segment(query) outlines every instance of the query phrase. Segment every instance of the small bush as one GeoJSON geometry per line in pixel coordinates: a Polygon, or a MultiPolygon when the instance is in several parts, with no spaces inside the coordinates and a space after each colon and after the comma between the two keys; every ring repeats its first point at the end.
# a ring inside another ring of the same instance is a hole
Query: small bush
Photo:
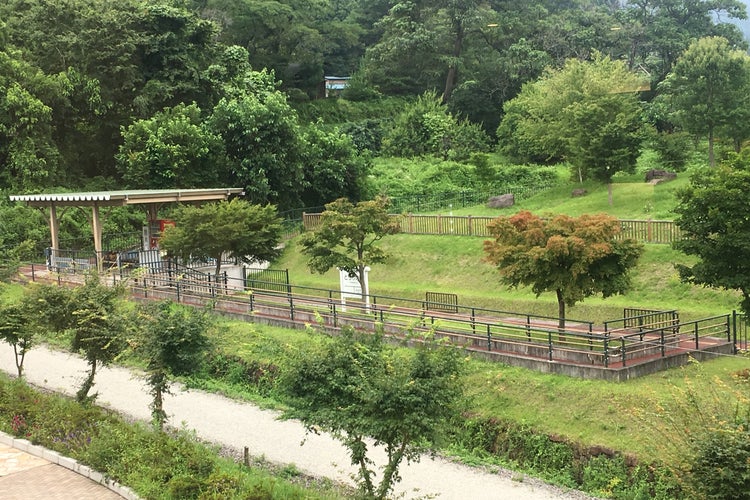
{"type": "Polygon", "coordinates": [[[194,477],[188,476],[175,476],[167,484],[167,491],[172,498],[177,498],[189,500],[198,498],[200,496],[202,488],[202,482],[194,477]]]}
{"type": "Polygon", "coordinates": [[[387,120],[369,119],[357,122],[347,122],[340,127],[340,132],[351,137],[354,144],[359,152],[368,151],[374,154],[378,154],[381,150],[384,126],[387,120]]]}
{"type": "MultiPolygon", "coordinates": [[[[0,430],[30,439],[34,443],[55,450],[80,462],[131,488],[143,498],[160,499],[273,499],[332,498],[311,489],[304,489],[256,469],[249,469],[218,457],[215,450],[199,442],[193,433],[182,431],[158,432],[146,424],[131,424],[120,419],[114,414],[93,406],[82,407],[68,398],[37,392],[18,380],[9,381],[6,376],[0,375],[0,430]]],[[[293,477],[287,470],[286,477],[293,477]]]]}
{"type": "Polygon", "coordinates": [[[726,499],[745,500],[750,499],[750,421],[744,421],[736,425],[724,424],[713,430],[696,442],[697,455],[692,466],[692,481],[696,490],[704,495],[708,499],[726,499]]]}
{"type": "Polygon", "coordinates": [[[265,363],[255,360],[248,361],[238,356],[217,353],[210,357],[206,367],[207,376],[219,379],[227,383],[245,388],[254,388],[260,395],[266,395],[273,387],[279,371],[278,366],[271,363],[265,363]]]}

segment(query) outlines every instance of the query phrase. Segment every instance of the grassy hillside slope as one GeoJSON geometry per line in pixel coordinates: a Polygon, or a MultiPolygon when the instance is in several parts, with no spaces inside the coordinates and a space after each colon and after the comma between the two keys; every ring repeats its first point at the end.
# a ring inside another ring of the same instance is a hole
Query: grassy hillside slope
{"type": "MultiPolygon", "coordinates": [[[[370,283],[371,294],[422,299],[426,291],[458,294],[460,303],[464,305],[555,316],[557,309],[554,293],[549,293],[536,297],[528,288],[510,289],[500,284],[498,270],[483,261],[483,238],[459,236],[422,236],[401,234],[385,238],[380,244],[392,255],[388,263],[371,266],[370,283]]],[[[739,297],[736,292],[710,289],[681,283],[675,268],[675,263],[689,263],[692,259],[666,245],[649,244],[632,275],[633,288],[625,295],[604,299],[592,297],[567,310],[569,318],[599,322],[621,317],[623,307],[639,307],[655,309],[677,309],[686,320],[728,313],[737,308],[739,297]]],[[[563,213],[574,216],[589,213],[605,212],[620,218],[668,220],[674,218],[675,191],[687,184],[687,175],[672,182],[654,185],[643,182],[620,182],[613,185],[613,206],[608,205],[606,185],[586,185],[589,195],[579,198],[571,198],[571,190],[579,184],[567,184],[522,201],[512,208],[501,210],[477,206],[453,210],[453,214],[476,215],[508,215],[524,209],[541,214],[563,213]]],[[[296,241],[292,240],[287,245],[282,257],[272,264],[276,268],[288,268],[292,284],[332,289],[338,288],[338,275],[334,270],[322,275],[310,273],[305,257],[299,253],[296,241]]]]}

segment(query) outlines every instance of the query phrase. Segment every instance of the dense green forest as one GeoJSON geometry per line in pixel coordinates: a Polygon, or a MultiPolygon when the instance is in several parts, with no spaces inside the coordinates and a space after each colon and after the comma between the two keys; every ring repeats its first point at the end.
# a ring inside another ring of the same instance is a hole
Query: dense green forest
{"type": "MultiPolygon", "coordinates": [[[[746,18],[745,5],[737,0],[534,0],[526,2],[458,0],[239,0],[5,0],[0,5],[0,186],[3,194],[47,191],[242,186],[251,202],[275,204],[280,211],[320,206],[341,196],[357,200],[404,190],[399,176],[407,162],[425,172],[415,190],[475,189],[508,179],[508,165],[546,165],[565,161],[577,178],[609,182],[618,171],[632,171],[644,147],[657,152],[664,168],[682,169],[696,138],[707,138],[713,163],[714,147],[731,149],[750,136],[749,67],[743,33],[729,21],[746,18]],[[350,77],[348,87],[336,98],[323,99],[325,75],[350,77]],[[708,74],[710,87],[695,88],[695,74],[708,74]],[[722,89],[709,104],[704,99],[722,89]]],[[[37,247],[45,238],[41,214],[11,205],[1,197],[0,250],[37,247]]],[[[109,216],[105,232],[139,230],[141,215],[125,213],[109,216]]],[[[69,213],[62,220],[63,239],[82,236],[81,214],[69,213]]],[[[546,177],[533,173],[530,182],[546,177]]]]}

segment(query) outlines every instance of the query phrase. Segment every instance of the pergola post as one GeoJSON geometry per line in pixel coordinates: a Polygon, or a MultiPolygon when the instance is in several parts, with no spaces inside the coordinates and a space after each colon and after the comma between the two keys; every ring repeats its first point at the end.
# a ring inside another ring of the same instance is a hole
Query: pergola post
{"type": "Polygon", "coordinates": [[[49,219],[51,238],[51,244],[52,252],[56,252],[59,248],[59,221],[57,216],[57,212],[55,203],[50,203],[50,210],[49,219]]]}
{"type": "Polygon", "coordinates": [[[94,248],[96,257],[97,269],[100,273],[102,270],[102,225],[99,210],[99,203],[94,202],[92,206],[92,226],[94,241],[94,248]]]}

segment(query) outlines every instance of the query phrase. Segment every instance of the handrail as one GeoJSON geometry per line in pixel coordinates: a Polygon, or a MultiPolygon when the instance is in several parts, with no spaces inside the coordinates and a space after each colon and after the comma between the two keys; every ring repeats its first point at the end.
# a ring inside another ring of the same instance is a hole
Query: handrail
{"type": "MultiPolygon", "coordinates": [[[[403,336],[405,331],[433,331],[436,335],[450,339],[454,344],[471,351],[501,354],[508,356],[606,368],[630,366],[657,356],[664,357],[678,349],[689,350],[680,343],[689,338],[697,350],[715,345],[719,339],[731,343],[730,319],[728,315],[711,317],[675,325],[616,336],[611,332],[594,331],[592,323],[568,326],[563,330],[540,317],[506,312],[506,317],[476,314],[484,309],[472,308],[472,314],[458,314],[426,310],[418,300],[394,298],[402,304],[391,303],[382,296],[374,296],[370,304],[353,301],[348,304],[345,312],[340,305],[335,291],[310,287],[292,286],[285,292],[255,288],[245,293],[222,284],[199,287],[185,281],[156,273],[143,275],[129,285],[132,294],[148,299],[170,298],[189,305],[210,306],[218,311],[279,325],[296,326],[317,323],[324,328],[338,329],[345,325],[370,330],[380,327],[389,335],[403,336]]],[[[32,263],[31,279],[38,275],[32,263]]],[[[57,273],[57,282],[62,285],[62,274],[57,273]]],[[[111,273],[111,280],[117,281],[117,273],[111,273]]]]}

